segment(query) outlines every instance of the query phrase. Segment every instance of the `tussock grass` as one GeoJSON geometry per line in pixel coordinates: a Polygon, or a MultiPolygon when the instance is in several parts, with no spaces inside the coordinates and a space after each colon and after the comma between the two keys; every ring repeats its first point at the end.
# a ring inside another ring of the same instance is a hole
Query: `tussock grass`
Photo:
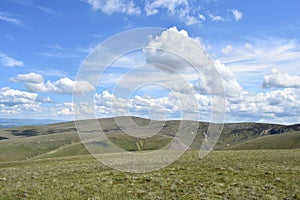
{"type": "Polygon", "coordinates": [[[57,158],[0,163],[0,199],[119,199],[300,199],[300,149],[293,150],[263,150],[219,151],[213,152],[203,159],[199,160],[197,151],[188,151],[177,161],[168,167],[154,172],[142,174],[133,174],[120,172],[106,167],[90,156],[81,156],[57,158]]]}

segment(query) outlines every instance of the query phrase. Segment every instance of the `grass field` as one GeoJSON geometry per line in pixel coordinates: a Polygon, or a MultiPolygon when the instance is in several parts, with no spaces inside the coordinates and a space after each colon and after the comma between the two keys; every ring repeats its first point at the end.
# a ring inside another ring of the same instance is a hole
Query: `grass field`
{"type": "MultiPolygon", "coordinates": [[[[198,151],[204,139],[203,133],[207,131],[208,123],[200,122],[197,133],[191,147],[192,151],[188,151],[178,160],[169,166],[154,172],[141,174],[124,173],[106,167],[90,155],[81,142],[73,122],[66,122],[49,125],[16,127],[8,129],[0,129],[0,199],[108,199],[251,199],[255,200],[266,199],[300,199],[300,125],[282,126],[284,125],[247,123],[226,124],[213,152],[203,159],[198,159],[198,151]]],[[[122,129],[110,118],[99,120],[107,137],[116,145],[127,151],[141,151],[161,149],[171,141],[178,130],[179,121],[168,121],[157,135],[147,138],[135,138],[122,132],[122,129]]],[[[93,141],[89,144],[93,148],[101,149],[101,152],[107,152],[107,144],[101,141],[93,141]]],[[[139,124],[147,124],[148,120],[140,118],[133,118],[139,124]]],[[[125,163],[117,163],[117,165],[128,165],[125,163]]],[[[83,121],[88,126],[90,121],[83,121]]],[[[145,167],[150,167],[151,163],[145,167]]]]}
{"type": "Polygon", "coordinates": [[[292,150],[252,150],[230,151],[214,151],[206,157],[200,160],[196,151],[189,151],[177,161],[168,167],[154,172],[142,174],[133,174],[116,171],[105,166],[90,156],[84,156],[68,157],[0,163],[0,199],[300,199],[300,148],[292,150]]]}

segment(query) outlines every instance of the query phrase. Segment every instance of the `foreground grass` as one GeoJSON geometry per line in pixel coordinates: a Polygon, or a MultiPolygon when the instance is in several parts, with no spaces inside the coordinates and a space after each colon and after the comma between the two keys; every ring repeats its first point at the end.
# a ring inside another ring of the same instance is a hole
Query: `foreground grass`
{"type": "Polygon", "coordinates": [[[142,174],[132,174],[116,171],[106,167],[90,156],[82,156],[6,163],[0,163],[0,199],[115,199],[300,199],[300,149],[293,150],[283,150],[219,151],[213,152],[203,159],[198,159],[198,152],[188,152],[177,161],[168,167],[154,172],[142,174]]]}

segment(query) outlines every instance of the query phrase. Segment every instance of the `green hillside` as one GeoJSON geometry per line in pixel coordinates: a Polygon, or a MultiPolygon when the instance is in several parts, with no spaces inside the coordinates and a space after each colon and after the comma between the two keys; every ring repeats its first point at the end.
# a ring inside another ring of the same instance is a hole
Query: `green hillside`
{"type": "MultiPolygon", "coordinates": [[[[0,162],[20,160],[68,156],[83,155],[88,153],[84,146],[80,143],[80,139],[77,133],[74,122],[61,123],[39,126],[30,126],[16,127],[8,129],[0,129],[0,162]]],[[[225,125],[219,140],[214,149],[216,150],[229,149],[284,149],[299,148],[300,125],[294,125],[288,126],[273,124],[247,123],[231,123],[225,125]]],[[[153,136],[145,138],[136,138],[125,133],[123,130],[130,130],[131,127],[127,126],[121,127],[115,122],[113,118],[107,118],[105,119],[99,119],[98,121],[107,137],[117,146],[127,151],[143,151],[160,149],[169,144],[178,131],[180,121],[166,121],[159,133],[153,136]]],[[[208,130],[209,123],[203,122],[199,122],[198,130],[191,146],[192,150],[199,150],[204,138],[204,133],[208,130]]],[[[104,141],[98,141],[85,144],[102,152],[108,152],[107,145],[104,141]]],[[[150,120],[141,118],[133,117],[132,119],[137,125],[144,126],[149,124],[150,120]]],[[[88,126],[91,120],[80,121],[88,126]]],[[[151,123],[160,125],[160,121],[153,121],[151,123]]],[[[126,119],[126,117],[119,117],[119,119],[126,119]]]]}
{"type": "Polygon", "coordinates": [[[300,148],[300,132],[298,131],[293,131],[295,132],[290,132],[282,134],[276,135],[269,135],[261,137],[244,142],[226,148],[226,149],[235,150],[245,150],[266,149],[291,149],[300,148]]]}
{"type": "Polygon", "coordinates": [[[40,154],[43,154],[57,149],[63,146],[68,145],[75,142],[79,142],[79,138],[73,133],[56,133],[56,134],[36,136],[32,137],[20,138],[15,138],[3,140],[0,141],[0,162],[9,161],[19,160],[23,160],[31,158],[40,154]]]}

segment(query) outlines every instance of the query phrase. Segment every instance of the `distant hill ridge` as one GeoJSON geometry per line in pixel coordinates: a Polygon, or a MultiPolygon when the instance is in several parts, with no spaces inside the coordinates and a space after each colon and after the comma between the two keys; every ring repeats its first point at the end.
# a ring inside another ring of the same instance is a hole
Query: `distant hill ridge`
{"type": "Polygon", "coordinates": [[[11,128],[21,126],[25,126],[42,125],[51,124],[55,123],[64,122],[61,120],[43,119],[23,119],[5,118],[0,118],[0,129],[5,128],[11,128]]]}
{"type": "MultiPolygon", "coordinates": [[[[55,157],[79,155],[88,153],[81,142],[76,130],[74,122],[62,122],[59,123],[35,126],[23,126],[10,128],[0,129],[0,161],[13,160],[22,160],[26,159],[55,157]]],[[[225,124],[221,135],[214,149],[216,150],[255,149],[285,149],[300,148],[300,124],[290,125],[286,125],[259,123],[228,123],[225,124]]],[[[104,132],[107,136],[114,144],[127,151],[142,151],[159,149],[169,144],[177,133],[181,121],[175,120],[166,121],[159,133],[154,136],[147,138],[136,138],[127,134],[122,131],[123,128],[131,128],[129,127],[119,127],[114,120],[114,118],[97,119],[104,132]]],[[[204,138],[204,134],[207,130],[209,126],[209,122],[198,122],[199,124],[197,133],[195,133],[195,138],[191,146],[191,150],[199,150],[204,138]]],[[[137,117],[131,117],[134,122],[142,126],[148,124],[151,120],[137,117]]],[[[104,142],[91,142],[90,145],[96,148],[100,148],[105,152],[108,145],[104,142]]],[[[182,144],[172,145],[172,148],[181,148],[182,144]]],[[[81,121],[88,126],[91,120],[81,121]]],[[[159,123],[159,121],[155,121],[152,123],[159,123]]]]}

